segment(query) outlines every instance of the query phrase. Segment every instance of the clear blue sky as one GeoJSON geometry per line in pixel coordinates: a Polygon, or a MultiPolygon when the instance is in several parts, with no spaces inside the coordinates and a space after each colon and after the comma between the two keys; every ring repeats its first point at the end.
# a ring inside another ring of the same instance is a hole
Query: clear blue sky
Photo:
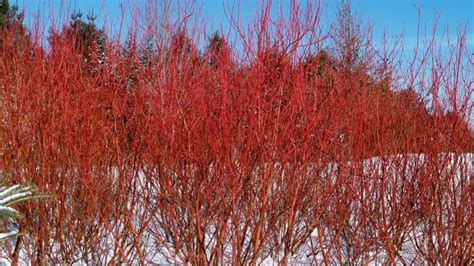
{"type": "MultiPolygon", "coordinates": [[[[370,21],[373,25],[373,30],[375,41],[385,30],[390,35],[405,33],[405,42],[408,47],[414,45],[416,38],[417,23],[418,19],[416,7],[421,6],[421,16],[422,28],[426,25],[430,28],[436,14],[440,14],[440,30],[449,25],[451,35],[455,35],[455,27],[459,24],[468,24],[468,48],[474,52],[474,34],[473,30],[474,6],[474,0],[427,0],[423,1],[417,0],[352,0],[353,11],[361,17],[363,21],[370,21]]],[[[38,14],[44,18],[51,17],[52,11],[55,15],[56,22],[64,19],[57,14],[79,10],[86,14],[91,11],[98,15],[98,24],[102,25],[105,17],[110,29],[118,28],[121,15],[121,2],[127,6],[131,3],[141,8],[145,8],[147,0],[10,0],[11,4],[18,4],[20,8],[25,11],[26,17],[25,21],[28,25],[34,16],[38,14]]],[[[203,0],[197,2],[202,3],[201,14],[212,25],[209,30],[217,30],[221,24],[224,29],[229,26],[225,19],[224,4],[227,0],[203,0]]],[[[328,25],[336,13],[341,0],[321,1],[326,8],[324,18],[328,25]]],[[[257,0],[240,0],[242,16],[244,20],[249,18],[256,8],[257,0]]],[[[289,0],[275,0],[274,2],[289,6],[289,0]]],[[[124,21],[126,26],[131,17],[126,12],[124,21]]]]}

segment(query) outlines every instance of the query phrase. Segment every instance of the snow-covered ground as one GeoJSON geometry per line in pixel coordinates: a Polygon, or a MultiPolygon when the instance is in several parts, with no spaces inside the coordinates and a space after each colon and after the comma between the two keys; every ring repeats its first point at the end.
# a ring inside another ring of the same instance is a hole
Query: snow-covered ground
{"type": "MultiPolygon", "coordinates": [[[[440,177],[447,176],[451,185],[456,188],[461,180],[470,181],[472,176],[474,176],[474,154],[459,154],[448,153],[435,156],[428,156],[421,154],[394,155],[383,157],[375,157],[359,162],[331,163],[318,172],[321,177],[325,177],[335,180],[339,173],[344,167],[358,170],[349,172],[362,178],[369,178],[374,179],[386,177],[392,174],[392,180],[410,180],[410,176],[424,168],[434,164],[439,165],[440,172],[438,173],[440,177]]],[[[314,257],[310,256],[312,242],[318,238],[317,232],[315,230],[308,239],[308,243],[304,244],[297,253],[290,257],[288,261],[290,264],[309,265],[315,262],[323,262],[323,258],[320,253],[314,257]]],[[[400,255],[409,261],[415,256],[415,246],[414,242],[422,237],[422,227],[411,231],[400,249],[400,255]]],[[[150,253],[145,253],[146,259],[150,264],[164,264],[171,262],[164,257],[172,257],[171,254],[166,254],[165,248],[162,254],[150,253]]],[[[157,251],[155,244],[150,234],[146,233],[142,236],[143,249],[152,248],[157,251]]],[[[273,265],[277,264],[282,255],[278,256],[261,258],[258,262],[262,265],[273,265]]],[[[383,263],[386,258],[386,254],[382,251],[377,253],[376,258],[369,262],[372,264],[383,263]]],[[[102,242],[106,248],[114,245],[112,238],[108,237],[108,231],[103,232],[104,238],[102,242]]],[[[9,265],[9,261],[5,259],[0,259],[0,265],[9,265]]],[[[23,249],[21,257],[24,262],[28,261],[26,257],[26,253],[23,249]]],[[[308,165],[308,173],[316,166],[308,165]]],[[[111,229],[115,231],[120,231],[120,225],[116,226],[118,227],[111,229]]],[[[151,224],[150,227],[159,228],[158,224],[151,224]]],[[[178,258],[172,263],[182,263],[178,258]]],[[[390,195],[386,195],[386,200],[390,201],[390,195]]],[[[81,261],[76,265],[85,265],[81,261]]],[[[146,178],[142,172],[141,175],[142,179],[146,178]]],[[[113,253],[110,249],[110,257],[113,253]]],[[[229,255],[232,251],[228,249],[229,255]]]]}

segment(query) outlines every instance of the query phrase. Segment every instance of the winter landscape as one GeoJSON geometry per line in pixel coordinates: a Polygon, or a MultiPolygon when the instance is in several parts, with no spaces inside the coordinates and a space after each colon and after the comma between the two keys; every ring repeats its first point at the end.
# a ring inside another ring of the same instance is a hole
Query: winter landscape
{"type": "Polygon", "coordinates": [[[0,265],[359,265],[472,265],[474,258],[473,192],[474,160],[474,54],[472,22],[462,20],[462,9],[474,7],[459,0],[457,24],[443,25],[442,13],[427,21],[423,2],[395,1],[386,2],[412,6],[415,37],[403,33],[383,34],[360,13],[377,5],[372,1],[267,1],[168,1],[100,1],[103,10],[95,14],[77,1],[0,1],[0,265]],[[210,2],[218,5],[224,19],[217,24],[205,15],[210,2]]]}

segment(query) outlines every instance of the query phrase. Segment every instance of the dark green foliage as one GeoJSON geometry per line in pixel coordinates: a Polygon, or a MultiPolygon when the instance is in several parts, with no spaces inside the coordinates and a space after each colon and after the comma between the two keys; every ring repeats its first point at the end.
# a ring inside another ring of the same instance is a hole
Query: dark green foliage
{"type": "Polygon", "coordinates": [[[89,56],[96,49],[99,54],[104,52],[104,48],[105,40],[105,36],[103,31],[98,29],[95,23],[96,15],[89,13],[87,16],[87,23],[82,18],[82,12],[75,12],[71,17],[71,22],[69,28],[70,33],[74,34],[76,47],[83,51],[84,55],[89,56]]]}
{"type": "Polygon", "coordinates": [[[56,47],[60,47],[63,42],[70,43],[74,46],[78,53],[82,54],[84,67],[86,69],[92,74],[97,73],[99,65],[105,63],[106,37],[104,31],[99,29],[95,23],[96,15],[90,12],[87,16],[87,21],[84,21],[82,12],[78,11],[71,15],[71,21],[68,26],[64,26],[61,32],[57,33],[53,31],[50,35],[49,42],[54,51],[56,47]]]}
{"type": "Polygon", "coordinates": [[[207,53],[208,59],[207,61],[210,66],[214,66],[219,63],[218,62],[221,57],[226,57],[230,56],[230,52],[228,46],[228,45],[224,37],[222,36],[216,31],[209,40],[209,43],[207,49],[207,53]]]}
{"type": "Polygon", "coordinates": [[[0,28],[3,30],[10,27],[13,23],[16,17],[17,19],[18,17],[18,13],[17,15],[18,7],[16,6],[10,7],[9,2],[8,0],[1,0],[0,5],[0,28]]]}
{"type": "Polygon", "coordinates": [[[22,25],[24,15],[21,11],[20,13],[17,5],[10,6],[8,0],[1,0],[0,5],[0,29],[3,30],[9,30],[13,27],[16,26],[20,28],[22,32],[26,31],[22,25]]]}
{"type": "Polygon", "coordinates": [[[23,25],[23,20],[24,16],[23,12],[19,12],[19,9],[17,5],[10,6],[9,1],[7,0],[0,0],[0,34],[1,32],[0,39],[0,43],[6,37],[1,35],[13,33],[13,37],[16,42],[25,37],[28,39],[27,31],[23,25]]]}
{"type": "Polygon", "coordinates": [[[333,28],[332,31],[331,38],[334,45],[335,52],[339,61],[341,68],[347,73],[351,72],[360,65],[363,57],[363,50],[364,48],[361,23],[352,15],[351,4],[351,0],[343,0],[339,12],[336,19],[338,23],[336,23],[337,27],[333,28]]]}

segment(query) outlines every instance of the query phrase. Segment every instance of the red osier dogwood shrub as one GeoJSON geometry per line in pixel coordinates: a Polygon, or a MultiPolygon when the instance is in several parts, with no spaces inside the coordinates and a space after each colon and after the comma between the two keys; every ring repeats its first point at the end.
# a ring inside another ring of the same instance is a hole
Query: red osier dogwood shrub
{"type": "Polygon", "coordinates": [[[473,133],[467,121],[472,117],[473,82],[472,77],[473,55],[466,49],[466,34],[461,30],[445,61],[433,38],[423,50],[419,47],[412,60],[398,65],[397,46],[374,49],[370,38],[342,15],[328,34],[320,29],[321,6],[310,0],[304,8],[293,1],[288,16],[270,17],[270,3],[262,3],[255,23],[245,28],[236,17],[229,15],[233,33],[232,42],[217,34],[204,47],[197,27],[186,14],[173,21],[147,21],[148,26],[161,25],[160,31],[147,30],[144,46],[133,30],[125,45],[102,32],[91,35],[80,31],[85,24],[72,24],[50,34],[48,48],[41,47],[33,36],[19,35],[14,25],[1,33],[0,45],[0,122],[1,175],[9,183],[30,182],[54,196],[53,200],[26,203],[21,211],[27,215],[16,224],[25,234],[3,246],[2,256],[14,262],[66,264],[77,263],[98,264],[171,262],[197,265],[212,264],[253,264],[274,261],[282,264],[304,262],[332,264],[399,263],[468,264],[472,258],[473,230],[472,217],[473,133]]]}

